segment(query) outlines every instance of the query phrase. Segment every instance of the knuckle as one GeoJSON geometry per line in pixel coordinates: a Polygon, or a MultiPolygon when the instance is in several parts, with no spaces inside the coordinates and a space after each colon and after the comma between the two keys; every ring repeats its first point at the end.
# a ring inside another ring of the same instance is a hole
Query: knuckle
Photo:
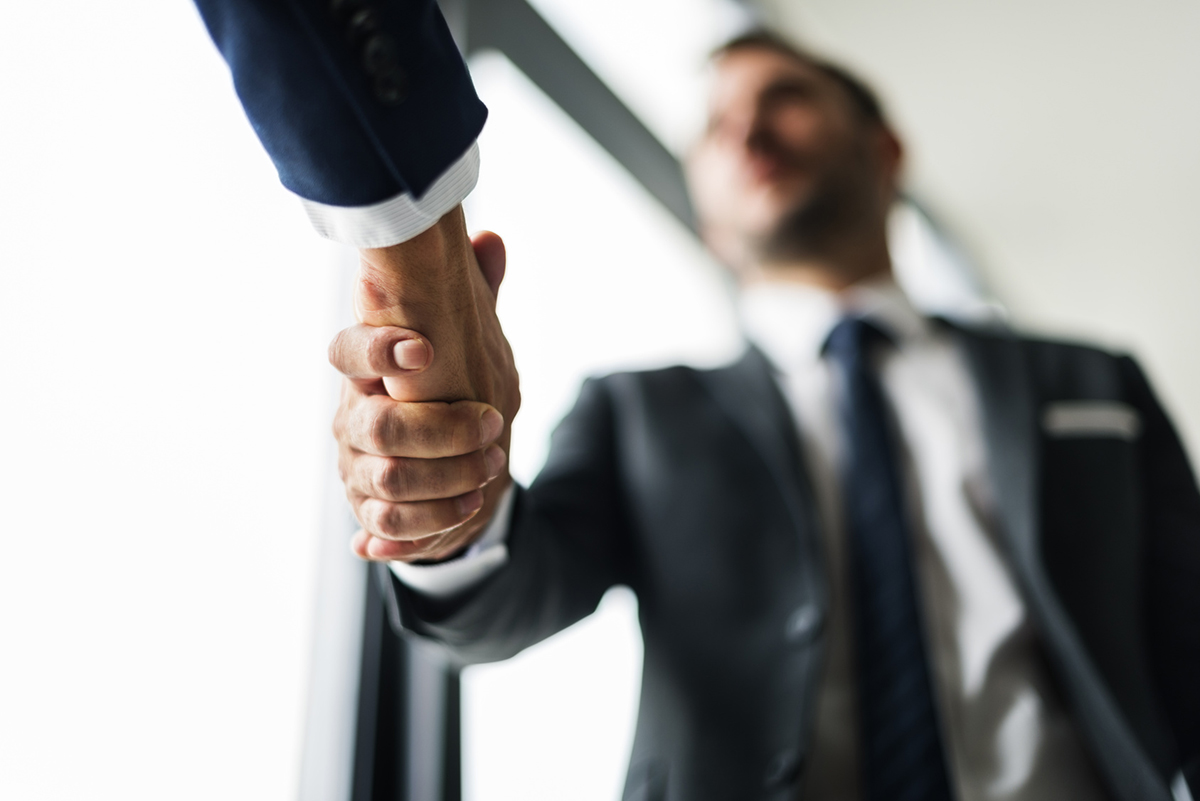
{"type": "Polygon", "coordinates": [[[392,540],[396,540],[400,538],[402,531],[392,523],[389,516],[384,515],[380,517],[376,525],[378,536],[385,539],[392,540]]]}
{"type": "Polygon", "coordinates": [[[377,518],[377,513],[369,498],[347,487],[346,494],[351,504],[355,516],[361,526],[370,534],[378,533],[377,518]]]}
{"type": "Polygon", "coordinates": [[[336,368],[340,365],[341,340],[344,332],[339,332],[330,343],[327,350],[327,357],[330,364],[336,368]]]}
{"type": "Polygon", "coordinates": [[[453,422],[449,427],[449,444],[455,454],[466,454],[478,449],[482,439],[482,431],[478,412],[474,409],[463,405],[455,409],[453,422]]]}
{"type": "Polygon", "coordinates": [[[403,498],[409,489],[410,479],[407,465],[403,459],[397,458],[388,458],[383,463],[375,476],[374,487],[381,497],[403,498]]]}
{"type": "Polygon", "coordinates": [[[366,350],[367,364],[371,371],[380,376],[390,374],[394,372],[389,354],[389,344],[391,340],[390,331],[373,331],[366,350]]]}
{"type": "Polygon", "coordinates": [[[462,482],[464,486],[469,486],[473,488],[482,487],[489,481],[488,468],[482,449],[466,458],[462,467],[462,482]]]}
{"type": "Polygon", "coordinates": [[[367,430],[367,440],[374,450],[381,452],[388,450],[396,438],[396,426],[392,415],[387,408],[379,407],[372,416],[367,430]]]}
{"type": "Polygon", "coordinates": [[[328,359],[331,365],[340,372],[345,373],[347,366],[347,356],[350,349],[350,343],[353,329],[349,328],[339,331],[330,344],[328,348],[328,359]]]}
{"type": "Polygon", "coordinates": [[[405,535],[404,515],[398,505],[380,501],[376,501],[379,510],[376,520],[376,525],[381,535],[394,539],[405,535]]]}

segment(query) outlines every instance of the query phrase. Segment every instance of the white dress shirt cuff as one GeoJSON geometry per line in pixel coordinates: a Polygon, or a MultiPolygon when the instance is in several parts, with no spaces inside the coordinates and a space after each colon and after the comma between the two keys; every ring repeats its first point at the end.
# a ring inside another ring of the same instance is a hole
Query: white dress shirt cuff
{"type": "Polygon", "coordinates": [[[444,215],[462,202],[473,189],[478,179],[480,161],[477,141],[434,182],[418,200],[410,194],[404,193],[372,205],[351,207],[333,206],[302,198],[301,202],[315,229],[323,237],[358,248],[378,248],[398,244],[414,237],[431,227],[444,215]]]}
{"type": "Polygon", "coordinates": [[[477,585],[507,562],[508,552],[506,543],[510,527],[516,484],[510,484],[501,497],[492,519],[479,539],[457,558],[443,562],[426,565],[416,565],[399,562],[389,562],[392,571],[400,581],[414,591],[433,599],[445,599],[477,585]]]}

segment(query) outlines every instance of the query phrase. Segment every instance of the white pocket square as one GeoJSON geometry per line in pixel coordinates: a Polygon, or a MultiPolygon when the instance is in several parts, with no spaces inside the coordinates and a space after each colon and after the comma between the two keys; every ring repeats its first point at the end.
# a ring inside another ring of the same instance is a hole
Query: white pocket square
{"type": "Polygon", "coordinates": [[[1042,424],[1048,435],[1059,437],[1085,437],[1106,436],[1129,440],[1135,440],[1141,431],[1141,420],[1137,410],[1125,404],[1112,401],[1081,401],[1056,402],[1048,404],[1043,411],[1042,424]]]}

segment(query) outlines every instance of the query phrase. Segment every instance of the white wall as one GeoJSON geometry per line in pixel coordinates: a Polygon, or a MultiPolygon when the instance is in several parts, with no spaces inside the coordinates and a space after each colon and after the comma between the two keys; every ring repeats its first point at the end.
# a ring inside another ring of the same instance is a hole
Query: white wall
{"type": "Polygon", "coordinates": [[[911,185],[962,234],[983,264],[986,279],[1024,328],[1097,340],[1137,354],[1186,435],[1195,464],[1200,455],[1200,316],[1200,225],[1200,5],[1190,0],[1156,0],[1135,4],[1104,0],[1014,0],[1000,4],[951,0],[762,0],[761,4],[791,32],[860,68],[882,91],[909,146],[911,185]]]}
{"type": "MultiPolygon", "coordinates": [[[[315,238],[245,122],[224,68],[189,3],[136,0],[119,3],[0,3],[0,348],[4,373],[0,412],[0,797],[25,799],[293,798],[305,693],[319,504],[331,469],[328,426],[333,381],[323,351],[337,324],[338,250],[315,238]]],[[[812,0],[789,6],[788,17],[865,68],[885,88],[911,145],[913,184],[964,233],[986,265],[988,278],[1021,322],[1131,345],[1141,354],[1197,450],[1200,446],[1200,377],[1189,347],[1200,340],[1198,241],[1189,224],[1196,211],[1200,9],[1183,1],[1130,5],[1019,0],[1002,6],[931,1],[812,0]]],[[[625,364],[715,357],[733,336],[711,267],[682,233],[579,135],[521,138],[531,120],[556,118],[495,62],[480,87],[494,104],[472,224],[493,226],[508,237],[512,262],[501,306],[527,383],[513,466],[526,479],[542,458],[547,430],[584,373],[625,364]],[[538,207],[536,199],[577,179],[569,171],[527,169],[547,153],[563,154],[593,183],[575,202],[538,207]],[[619,292],[619,281],[644,288],[640,295],[619,292]]],[[[667,141],[678,149],[686,139],[691,67],[656,72],[654,43],[676,32],[682,39],[663,53],[700,55],[721,11],[687,14],[688,0],[662,0],[646,11],[648,23],[618,41],[607,37],[644,4],[539,0],[667,141]]],[[[619,784],[638,662],[630,599],[618,597],[572,653],[531,653],[545,675],[568,670],[592,684],[575,708],[553,694],[543,722],[573,718],[579,733],[603,719],[614,737],[591,779],[597,789],[619,784]],[[607,642],[618,667],[598,663],[596,645],[607,642]]],[[[479,752],[488,723],[510,718],[499,692],[530,692],[530,675],[477,672],[467,758],[475,758],[477,798],[519,785],[521,773],[479,752]]],[[[569,780],[580,741],[560,737],[561,771],[536,790],[549,799],[569,780]]]]}
{"type": "Polygon", "coordinates": [[[334,250],[314,236],[296,202],[281,188],[230,87],[227,72],[189,1],[0,3],[0,608],[0,799],[287,799],[295,796],[313,594],[315,536],[328,454],[332,377],[323,352],[333,329],[334,250]]]}

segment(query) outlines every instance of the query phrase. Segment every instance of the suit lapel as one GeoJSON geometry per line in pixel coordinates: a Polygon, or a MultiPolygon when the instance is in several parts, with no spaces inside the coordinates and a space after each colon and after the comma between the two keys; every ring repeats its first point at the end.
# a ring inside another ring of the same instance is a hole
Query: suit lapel
{"type": "MultiPolygon", "coordinates": [[[[816,500],[800,448],[800,441],[793,415],[776,382],[770,362],[756,347],[750,347],[742,359],[725,369],[699,374],[701,380],[717,404],[743,434],[764,462],[780,495],[796,537],[799,553],[800,580],[821,619],[827,616],[830,602],[824,550],[816,510],[816,500]]],[[[809,709],[814,709],[817,681],[809,683],[809,709]]],[[[815,647],[813,653],[819,664],[824,648],[815,647]]]]}
{"type": "Polygon", "coordinates": [[[756,347],[751,347],[739,361],[726,368],[700,374],[701,380],[716,402],[742,432],[766,464],[784,499],[797,529],[804,530],[809,522],[808,510],[812,509],[810,488],[799,452],[799,439],[792,416],[772,374],[772,368],[766,357],[756,347]]]}
{"type": "Polygon", "coordinates": [[[968,359],[980,402],[990,474],[996,494],[999,517],[1007,545],[1022,574],[1026,573],[1039,551],[1036,505],[1038,476],[1036,413],[1033,392],[1019,342],[1012,336],[985,336],[955,328],[968,359]]]}
{"type": "Polygon", "coordinates": [[[1114,795],[1122,801],[1169,801],[1170,793],[1120,713],[1047,576],[1041,556],[1038,516],[1038,488],[1040,480],[1036,395],[1022,343],[1013,335],[972,333],[952,325],[968,358],[980,401],[991,476],[996,493],[1000,526],[1008,546],[1013,568],[1051,661],[1056,664],[1063,679],[1062,688],[1073,710],[1081,733],[1091,741],[1098,768],[1107,778],[1114,795]]]}

